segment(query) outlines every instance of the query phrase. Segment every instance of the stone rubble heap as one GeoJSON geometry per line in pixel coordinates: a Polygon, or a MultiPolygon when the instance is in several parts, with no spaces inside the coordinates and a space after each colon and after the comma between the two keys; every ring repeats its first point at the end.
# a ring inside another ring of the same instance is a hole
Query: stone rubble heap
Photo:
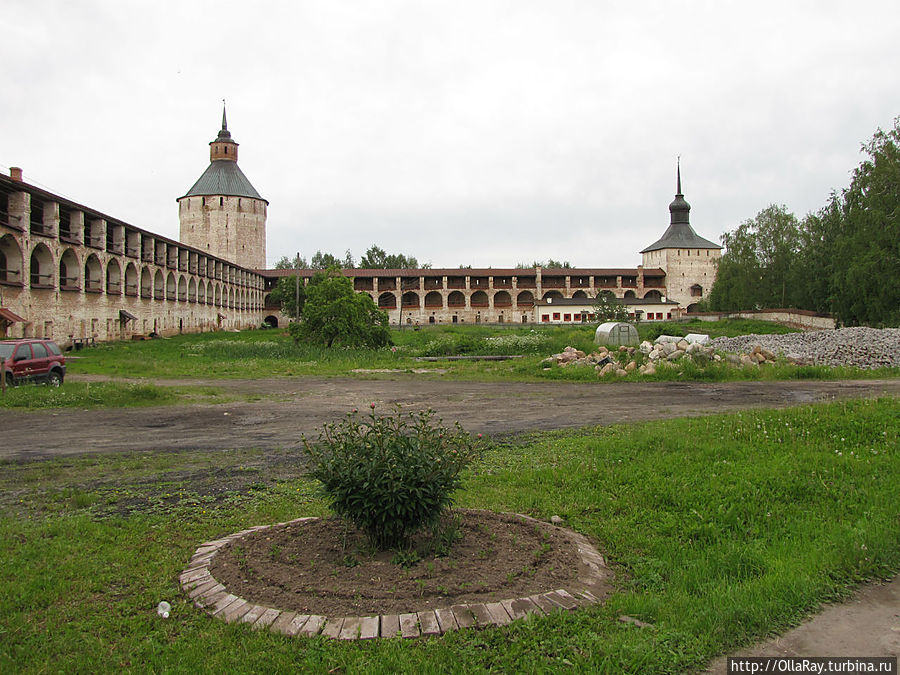
{"type": "Polygon", "coordinates": [[[578,366],[591,366],[601,377],[611,373],[621,377],[636,370],[641,374],[652,375],[662,363],[675,365],[683,359],[702,365],[723,361],[734,367],[771,364],[781,355],[790,363],[835,366],[843,365],[869,369],[883,366],[900,368],[900,329],[843,328],[839,329],[777,335],[750,335],[709,340],[708,336],[697,334],[684,337],[659,336],[654,343],[643,341],[639,347],[600,347],[592,353],[587,353],[570,346],[542,361],[548,368],[552,363],[561,367],[578,366]]]}
{"type": "Polygon", "coordinates": [[[772,353],[782,355],[792,362],[812,365],[847,366],[869,369],[881,367],[900,367],[900,328],[876,329],[865,327],[852,327],[832,330],[813,331],[780,335],[748,335],[731,338],[717,338],[709,343],[716,350],[727,352],[744,352],[756,345],[772,353]]]}

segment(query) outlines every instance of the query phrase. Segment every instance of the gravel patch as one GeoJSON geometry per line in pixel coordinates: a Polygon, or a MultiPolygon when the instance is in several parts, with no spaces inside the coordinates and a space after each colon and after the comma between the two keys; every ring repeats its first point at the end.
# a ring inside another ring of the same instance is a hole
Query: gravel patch
{"type": "Polygon", "coordinates": [[[778,335],[748,335],[731,338],[716,338],[708,344],[721,351],[746,353],[757,345],[793,360],[808,364],[832,366],[850,366],[865,369],[873,369],[881,367],[900,367],[900,328],[875,329],[866,327],[845,328],[778,335]]]}

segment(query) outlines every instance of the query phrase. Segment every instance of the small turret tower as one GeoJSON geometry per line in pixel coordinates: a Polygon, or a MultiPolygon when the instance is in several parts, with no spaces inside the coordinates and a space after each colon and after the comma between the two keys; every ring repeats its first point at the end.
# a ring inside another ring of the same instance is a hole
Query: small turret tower
{"type": "Polygon", "coordinates": [[[644,269],[659,268],[666,273],[666,299],[677,301],[681,306],[690,310],[694,304],[706,297],[715,279],[717,262],[721,255],[722,247],[697,235],[690,224],[690,207],[682,192],[679,157],[677,165],[677,182],[675,199],[669,204],[670,224],[661,238],[642,251],[642,261],[644,269]]]}
{"type": "Polygon", "coordinates": [[[264,269],[266,264],[266,223],[268,202],[259,195],[237,164],[238,144],[232,138],[227,126],[226,112],[223,104],[222,126],[215,140],[210,143],[210,165],[186,194],[179,199],[180,241],[186,244],[250,269],[264,269]]]}

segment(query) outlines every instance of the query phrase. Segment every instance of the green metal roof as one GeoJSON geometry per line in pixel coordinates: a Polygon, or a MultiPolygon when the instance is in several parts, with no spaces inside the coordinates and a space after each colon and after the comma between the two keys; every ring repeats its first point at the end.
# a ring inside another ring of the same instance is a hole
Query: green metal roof
{"type": "Polygon", "coordinates": [[[675,198],[669,206],[670,214],[670,225],[660,239],[641,251],[643,253],[665,249],[691,248],[706,249],[721,249],[722,247],[696,234],[689,222],[690,204],[685,200],[682,192],[679,161],[677,172],[677,185],[675,198]]]}
{"type": "Polygon", "coordinates": [[[230,196],[245,197],[264,200],[255,189],[236,163],[230,160],[214,160],[191,188],[182,198],[193,196],[230,196]]]}

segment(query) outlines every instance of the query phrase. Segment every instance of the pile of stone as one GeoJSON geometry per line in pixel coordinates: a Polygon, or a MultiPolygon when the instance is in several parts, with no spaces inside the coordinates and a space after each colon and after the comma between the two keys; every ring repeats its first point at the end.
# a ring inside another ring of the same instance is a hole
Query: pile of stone
{"type": "Polygon", "coordinates": [[[656,366],[662,362],[673,363],[685,358],[704,364],[714,361],[720,361],[722,358],[712,347],[708,346],[709,336],[698,334],[690,334],[684,337],[667,336],[665,335],[659,336],[653,344],[647,341],[642,342],[639,349],[650,361],[638,370],[643,374],[653,374],[656,370],[656,366]]]}
{"type": "Polygon", "coordinates": [[[864,327],[851,327],[842,329],[802,332],[779,335],[748,335],[731,338],[718,338],[710,342],[717,350],[729,352],[745,352],[756,345],[772,353],[784,355],[788,361],[801,364],[810,364],[830,366],[849,366],[867,369],[882,367],[900,367],[900,328],[877,329],[864,327]]]}
{"type": "Polygon", "coordinates": [[[589,354],[570,346],[544,360],[544,364],[556,364],[562,367],[575,366],[591,366],[602,377],[610,373],[623,376],[635,370],[641,374],[653,375],[660,366],[676,365],[683,360],[690,360],[700,366],[721,361],[735,367],[772,365],[781,356],[789,363],[835,366],[843,365],[863,368],[900,367],[900,329],[845,328],[834,330],[814,331],[781,335],[751,335],[711,340],[704,334],[690,334],[684,337],[661,335],[652,343],[644,340],[639,347],[601,347],[589,354]]]}

